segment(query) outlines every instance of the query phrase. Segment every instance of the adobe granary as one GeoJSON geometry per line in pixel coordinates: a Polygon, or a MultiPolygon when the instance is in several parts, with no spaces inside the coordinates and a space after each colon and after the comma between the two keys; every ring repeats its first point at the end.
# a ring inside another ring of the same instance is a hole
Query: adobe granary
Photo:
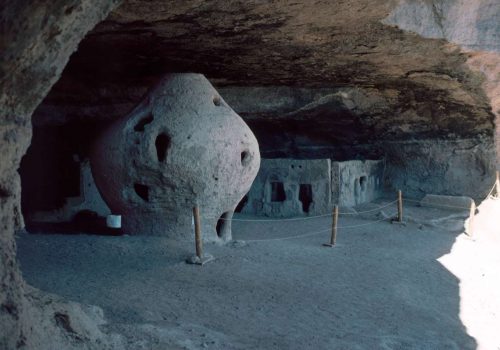
{"type": "Polygon", "coordinates": [[[199,74],[170,74],[163,78],[131,113],[110,125],[93,144],[90,157],[93,173],[98,188],[114,214],[122,215],[123,232],[130,234],[161,235],[177,238],[192,239],[192,207],[200,206],[205,241],[231,240],[230,220],[238,203],[249,189],[259,169],[260,159],[258,143],[249,127],[225,102],[205,77],[199,74]],[[223,222],[217,225],[220,217],[223,222]]]}

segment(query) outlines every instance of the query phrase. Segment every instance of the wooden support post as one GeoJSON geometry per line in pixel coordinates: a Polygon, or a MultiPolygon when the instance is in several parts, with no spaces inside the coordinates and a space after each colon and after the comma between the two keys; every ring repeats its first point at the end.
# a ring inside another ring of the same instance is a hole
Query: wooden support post
{"type": "Polygon", "coordinates": [[[204,255],[203,252],[201,232],[201,224],[199,206],[193,207],[193,211],[194,225],[195,235],[196,255],[186,260],[186,262],[192,264],[203,265],[208,262],[214,259],[212,255],[204,255]]]}
{"type": "Polygon", "coordinates": [[[338,209],[338,205],[335,205],[333,211],[332,216],[333,214],[332,225],[332,229],[330,242],[328,243],[323,244],[323,246],[334,247],[336,244],[337,229],[338,219],[339,210],[338,209]]]}
{"type": "Polygon", "coordinates": [[[402,191],[400,190],[398,190],[398,222],[401,223],[403,222],[403,206],[402,195],[402,191]]]}
{"type": "Polygon", "coordinates": [[[468,223],[467,234],[471,237],[473,236],[474,226],[474,219],[476,208],[475,202],[472,200],[471,202],[469,219],[468,223]]]}
{"type": "Polygon", "coordinates": [[[392,224],[399,224],[405,226],[406,226],[406,222],[403,221],[403,206],[402,191],[400,190],[398,190],[397,195],[397,199],[398,213],[397,218],[392,218],[391,221],[392,224]]]}
{"type": "Polygon", "coordinates": [[[500,198],[500,171],[496,171],[496,197],[499,198],[500,198]]]}
{"type": "Polygon", "coordinates": [[[201,259],[203,254],[202,249],[201,228],[199,209],[200,208],[196,205],[193,209],[194,224],[195,234],[196,254],[197,257],[201,259]]]}

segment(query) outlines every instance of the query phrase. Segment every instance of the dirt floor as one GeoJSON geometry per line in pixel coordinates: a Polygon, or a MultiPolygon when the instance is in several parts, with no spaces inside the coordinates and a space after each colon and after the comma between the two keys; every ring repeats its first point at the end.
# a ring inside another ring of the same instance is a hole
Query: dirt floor
{"type": "Polygon", "coordinates": [[[33,234],[19,233],[18,254],[25,278],[33,286],[78,302],[100,306],[109,323],[102,328],[107,332],[122,334],[128,349],[473,349],[500,350],[500,218],[500,201],[489,200],[480,205],[473,237],[462,234],[465,214],[444,210],[405,205],[407,226],[391,224],[385,218],[396,213],[394,204],[379,210],[387,201],[379,201],[356,209],[369,212],[362,215],[341,215],[336,248],[326,248],[321,245],[329,240],[331,217],[295,221],[251,222],[233,221],[234,242],[224,246],[205,245],[205,250],[217,258],[203,267],[185,264],[184,260],[193,254],[194,245],[177,243],[158,237],[33,234]]]}

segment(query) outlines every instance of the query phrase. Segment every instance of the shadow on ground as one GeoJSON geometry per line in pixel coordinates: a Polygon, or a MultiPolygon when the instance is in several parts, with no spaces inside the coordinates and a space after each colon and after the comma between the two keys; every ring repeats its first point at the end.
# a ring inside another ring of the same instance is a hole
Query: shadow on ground
{"type": "Polygon", "coordinates": [[[108,320],[107,330],[124,334],[131,348],[161,349],[165,347],[192,349],[204,348],[227,349],[476,349],[476,341],[468,335],[459,317],[459,281],[437,259],[450,252],[458,233],[413,223],[404,226],[392,225],[385,221],[373,223],[366,219],[342,217],[339,226],[357,226],[339,230],[338,246],[332,249],[320,246],[330,238],[328,232],[296,239],[243,243],[244,240],[286,237],[297,234],[328,230],[332,222],[327,217],[299,222],[233,222],[233,230],[236,242],[225,246],[207,245],[205,249],[216,257],[215,261],[202,267],[184,264],[184,259],[192,254],[194,247],[189,243],[183,244],[156,237],[129,237],[42,235],[21,234],[18,240],[18,253],[24,275],[28,282],[38,288],[61,295],[72,300],[102,307],[108,320]]]}

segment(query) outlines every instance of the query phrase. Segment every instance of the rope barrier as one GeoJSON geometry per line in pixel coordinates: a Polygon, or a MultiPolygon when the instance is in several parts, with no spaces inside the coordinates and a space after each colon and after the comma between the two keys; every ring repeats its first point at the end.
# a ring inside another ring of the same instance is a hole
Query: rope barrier
{"type": "Polygon", "coordinates": [[[380,210],[381,209],[385,208],[399,201],[397,200],[395,200],[385,205],[372,209],[364,211],[358,211],[355,213],[344,213],[340,212],[339,215],[357,215],[366,213],[380,210]]]}
{"type": "MultiPolygon", "coordinates": [[[[232,219],[219,218],[219,220],[241,222],[275,222],[298,221],[302,221],[326,217],[332,217],[333,213],[313,216],[277,219],[238,219],[230,218],[232,219]]],[[[273,238],[261,239],[241,240],[245,242],[259,242],[280,241],[308,237],[323,233],[330,232],[332,229],[325,229],[323,230],[290,236],[273,238]]],[[[388,220],[392,217],[399,214],[399,211],[391,215],[377,220],[373,220],[362,224],[342,226],[336,226],[336,221],[334,224],[336,229],[346,229],[362,227],[383,221],[388,220]]],[[[398,199],[376,208],[364,211],[352,213],[345,212],[337,213],[340,215],[358,215],[381,210],[390,206],[397,202],[401,202],[401,198],[398,198],[398,199]]],[[[469,210],[471,207],[467,207],[439,204],[432,204],[432,206],[454,208],[465,210],[469,210]]],[[[495,182],[485,199],[489,198],[497,186],[497,182],[495,182]]],[[[421,203],[420,201],[409,199],[405,199],[406,202],[421,203]]],[[[401,193],[399,190],[399,196],[401,197],[401,193]]]]}
{"type": "MultiPolygon", "coordinates": [[[[464,210],[468,210],[471,208],[469,207],[456,206],[441,204],[435,204],[433,203],[428,205],[430,207],[440,207],[455,208],[464,210]]],[[[406,202],[412,202],[421,204],[421,201],[408,199],[405,199],[406,202]]]]}
{"type": "Polygon", "coordinates": [[[307,237],[315,235],[321,233],[325,233],[330,231],[330,229],[326,229],[324,230],[318,231],[306,234],[302,234],[293,236],[284,237],[280,238],[260,239],[247,240],[243,240],[241,241],[248,242],[254,242],[273,241],[277,241],[293,239],[307,237]]]}
{"type": "MultiPolygon", "coordinates": [[[[307,237],[315,235],[322,233],[330,232],[332,230],[330,229],[324,229],[326,230],[317,231],[310,233],[291,236],[274,238],[264,239],[242,240],[240,240],[248,243],[251,242],[277,241],[278,241],[294,239],[307,237]]],[[[341,226],[336,227],[339,229],[344,229],[353,228],[371,225],[378,222],[384,221],[389,219],[392,215],[390,215],[389,218],[383,218],[375,221],[371,221],[367,223],[355,225],[341,226]]],[[[394,213],[395,216],[398,213],[394,213]]]]}
{"type": "MultiPolygon", "coordinates": [[[[465,210],[470,210],[470,206],[468,207],[457,206],[441,204],[430,204],[429,206],[441,207],[445,207],[454,208],[465,210]]],[[[491,194],[492,194],[496,187],[496,183],[495,183],[489,192],[483,200],[483,201],[489,198],[491,194]]],[[[404,201],[417,203],[421,204],[421,201],[408,199],[404,199],[406,200],[404,201]]]]}
{"type": "Polygon", "coordinates": [[[339,226],[338,229],[342,229],[351,228],[360,227],[370,225],[374,223],[380,222],[382,221],[389,220],[391,217],[396,215],[397,213],[397,212],[392,215],[388,215],[390,216],[387,218],[383,218],[375,221],[371,221],[367,223],[357,225],[345,226],[339,226]]]}
{"type": "MultiPolygon", "coordinates": [[[[241,219],[233,218],[231,219],[219,218],[219,220],[227,221],[244,222],[275,222],[292,221],[296,221],[309,220],[324,217],[330,217],[333,215],[332,214],[325,214],[313,216],[301,217],[288,218],[276,219],[241,219]]],[[[353,213],[344,212],[340,212],[339,215],[358,215],[371,212],[377,211],[384,208],[388,207],[397,202],[397,199],[387,204],[376,208],[364,211],[353,213]]]]}
{"type": "MultiPolygon", "coordinates": [[[[321,233],[325,233],[331,231],[331,229],[324,229],[326,230],[316,231],[311,233],[295,235],[291,236],[274,238],[264,239],[241,240],[245,242],[260,242],[279,241],[302,238],[316,235],[321,233]]],[[[325,214],[316,216],[300,218],[276,219],[232,219],[233,221],[248,222],[269,222],[292,221],[312,219],[322,217],[332,216],[332,214],[325,214]]],[[[366,223],[354,225],[338,226],[337,229],[345,229],[356,228],[371,225],[382,221],[389,220],[393,216],[397,215],[397,212],[392,215],[389,215],[388,218],[384,218],[366,223]]],[[[385,205],[370,210],[353,213],[338,213],[341,215],[356,215],[376,211],[387,207],[399,201],[395,200],[385,205]]],[[[447,205],[433,204],[433,206],[437,206],[455,208],[466,210],[470,210],[470,207],[453,206],[447,205]]],[[[487,199],[492,194],[496,187],[496,182],[495,182],[485,199],[487,199]]],[[[406,199],[404,200],[408,202],[420,203],[421,201],[406,199]]]]}
{"type": "MultiPolygon", "coordinates": [[[[330,243],[323,244],[323,246],[334,247],[336,234],[338,229],[348,229],[362,227],[372,225],[379,222],[389,220],[393,217],[392,223],[405,224],[402,220],[403,205],[402,194],[401,190],[398,190],[398,199],[376,208],[354,213],[349,213],[345,212],[339,213],[337,204],[334,207],[334,212],[331,214],[327,214],[303,217],[276,219],[230,219],[220,218],[217,220],[243,222],[275,222],[298,221],[302,221],[325,217],[333,217],[332,228],[301,234],[283,237],[262,239],[240,240],[244,242],[260,242],[281,241],[308,237],[327,232],[332,232],[330,243]],[[372,220],[368,222],[361,224],[342,226],[337,226],[338,215],[358,215],[381,210],[392,205],[397,202],[398,204],[398,211],[392,215],[376,220],[372,220]]],[[[214,258],[210,256],[202,256],[201,243],[199,210],[197,206],[193,210],[193,217],[197,219],[195,220],[196,252],[196,260],[191,259],[197,264],[202,265],[214,258]]],[[[465,210],[470,210],[469,229],[472,235],[472,223],[476,208],[473,200],[470,207],[457,206],[442,204],[431,204],[432,206],[454,208],[465,210]]],[[[483,201],[489,198],[496,188],[497,194],[496,200],[500,199],[500,187],[499,172],[497,171],[496,176],[496,180],[494,184],[486,197],[483,201]]],[[[405,199],[406,202],[421,203],[420,201],[409,199],[405,199]]]]}
{"type": "MultiPolygon", "coordinates": [[[[487,199],[493,192],[496,188],[497,186],[497,182],[495,182],[493,186],[489,192],[485,199],[487,199]]],[[[500,196],[500,193],[497,193],[497,197],[500,196]]]]}
{"type": "Polygon", "coordinates": [[[249,222],[273,222],[290,221],[294,221],[307,220],[314,219],[322,217],[329,217],[333,215],[331,214],[325,214],[321,215],[304,217],[289,218],[277,219],[228,219],[220,218],[220,220],[230,221],[249,222]]]}

